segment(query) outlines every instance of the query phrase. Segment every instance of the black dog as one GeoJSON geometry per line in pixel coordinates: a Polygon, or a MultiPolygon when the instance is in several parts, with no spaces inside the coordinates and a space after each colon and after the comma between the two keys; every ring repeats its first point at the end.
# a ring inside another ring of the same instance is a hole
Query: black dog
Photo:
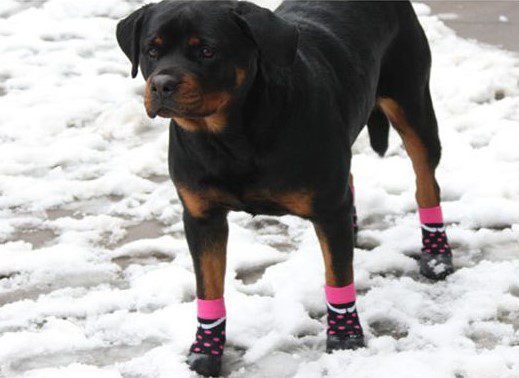
{"type": "Polygon", "coordinates": [[[298,1],[284,2],[274,13],[247,2],[226,1],[208,2],[165,1],[158,4],[144,6],[118,24],[117,41],[132,63],[132,77],[137,75],[139,64],[146,83],[145,105],[149,117],[159,116],[171,119],[169,169],[184,207],[184,226],[196,274],[200,326],[188,359],[190,366],[199,373],[212,376],[219,373],[225,336],[225,312],[223,301],[226,247],[228,233],[227,214],[230,210],[273,215],[292,214],[313,221],[324,255],[328,312],[327,351],[356,348],[365,345],[355,306],[355,293],[353,283],[354,214],[352,178],[350,174],[351,146],[362,129],[367,123],[372,147],[381,155],[387,151],[389,120],[402,138],[415,170],[424,246],[420,257],[420,270],[427,278],[440,279],[452,272],[452,255],[446,238],[439,205],[440,197],[434,173],[440,158],[440,142],[429,89],[430,51],[425,35],[409,2],[380,2],[298,1]]]}

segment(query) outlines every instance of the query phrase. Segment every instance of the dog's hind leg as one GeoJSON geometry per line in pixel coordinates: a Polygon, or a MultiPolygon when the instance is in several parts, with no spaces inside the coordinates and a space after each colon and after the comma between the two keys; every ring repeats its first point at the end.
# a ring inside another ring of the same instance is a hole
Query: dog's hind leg
{"type": "Polygon", "coordinates": [[[435,171],[440,159],[441,151],[437,125],[428,85],[426,85],[422,94],[417,93],[413,96],[403,96],[401,91],[396,97],[382,97],[378,99],[377,103],[402,138],[406,151],[411,159],[416,178],[416,195],[422,227],[423,245],[420,260],[420,270],[423,275],[432,279],[443,279],[453,271],[451,250],[446,236],[440,204],[440,190],[435,175],[435,171]]]}
{"type": "Polygon", "coordinates": [[[440,204],[440,190],[434,174],[441,156],[441,148],[438,132],[438,127],[430,93],[429,85],[431,62],[431,54],[425,34],[409,2],[395,2],[395,9],[399,12],[400,31],[386,53],[379,80],[377,104],[400,135],[411,159],[416,178],[416,195],[422,227],[423,245],[420,261],[420,270],[423,275],[432,279],[443,279],[453,271],[452,254],[446,236],[440,204]]]}

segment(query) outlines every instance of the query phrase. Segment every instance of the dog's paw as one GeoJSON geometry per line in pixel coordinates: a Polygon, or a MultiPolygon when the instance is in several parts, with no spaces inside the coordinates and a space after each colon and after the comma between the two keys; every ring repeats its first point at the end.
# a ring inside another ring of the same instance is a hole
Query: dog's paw
{"type": "Polygon", "coordinates": [[[454,269],[451,254],[432,254],[422,253],[420,257],[419,263],[420,267],[420,272],[423,276],[432,280],[442,280],[454,272],[454,269]]]}
{"type": "Polygon", "coordinates": [[[190,369],[201,375],[205,377],[218,377],[220,374],[222,362],[222,357],[220,356],[210,355],[190,352],[187,358],[187,364],[189,365],[190,369]]]}
{"type": "Polygon", "coordinates": [[[327,335],[326,346],[326,352],[331,353],[338,350],[353,350],[365,347],[364,336],[362,335],[353,335],[343,336],[331,335],[327,335]]]}

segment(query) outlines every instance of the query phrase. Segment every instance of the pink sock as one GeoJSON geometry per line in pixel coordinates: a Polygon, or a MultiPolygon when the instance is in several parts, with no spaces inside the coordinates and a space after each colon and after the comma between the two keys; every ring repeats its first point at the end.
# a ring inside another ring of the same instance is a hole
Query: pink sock
{"type": "Polygon", "coordinates": [[[331,304],[341,304],[354,302],[356,299],[356,293],[354,283],[350,284],[351,285],[340,287],[336,287],[325,285],[325,293],[327,302],[331,304]]]}
{"type": "Polygon", "coordinates": [[[219,319],[225,317],[226,315],[225,305],[224,298],[219,298],[221,299],[209,300],[197,299],[197,315],[199,318],[211,320],[212,319],[219,319]]]}
{"type": "Polygon", "coordinates": [[[209,300],[197,299],[198,320],[199,324],[196,332],[195,340],[191,346],[190,353],[214,356],[217,358],[221,358],[226,340],[225,332],[226,322],[226,315],[224,299],[223,297],[219,299],[209,300]]]}
{"type": "Polygon", "coordinates": [[[426,208],[419,208],[419,215],[421,224],[439,224],[444,223],[443,218],[441,206],[436,206],[438,207],[426,208]]]}
{"type": "Polygon", "coordinates": [[[363,335],[362,327],[359,321],[359,317],[355,305],[356,295],[354,283],[341,287],[325,286],[325,291],[327,303],[327,308],[328,312],[327,319],[328,326],[327,331],[328,338],[339,337],[343,339],[362,339],[363,335]]]}

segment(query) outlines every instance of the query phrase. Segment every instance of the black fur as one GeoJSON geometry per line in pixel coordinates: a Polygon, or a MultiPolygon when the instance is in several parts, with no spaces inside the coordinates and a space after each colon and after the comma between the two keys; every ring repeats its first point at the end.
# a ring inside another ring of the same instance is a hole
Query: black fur
{"type": "MultiPolygon", "coordinates": [[[[377,97],[390,97],[400,104],[428,151],[431,166],[437,166],[440,156],[440,145],[429,90],[430,51],[424,34],[410,3],[406,1],[291,1],[283,3],[274,13],[250,3],[230,1],[205,2],[163,1],[140,9],[118,24],[117,37],[121,47],[133,64],[132,76],[138,63],[145,80],[157,74],[189,73],[197,77],[207,91],[220,90],[231,91],[235,83],[235,67],[245,68],[247,74],[244,84],[234,93],[232,103],[227,110],[227,124],[220,133],[188,131],[171,121],[169,165],[172,180],[198,193],[216,189],[232,197],[232,201],[213,204],[203,217],[220,217],[229,210],[246,211],[252,214],[287,214],[290,210],[271,201],[248,199],[245,194],[258,191],[282,193],[305,191],[312,193],[312,212],[304,217],[330,228],[332,220],[341,220],[343,230],[350,229],[349,215],[353,204],[348,185],[352,144],[367,123],[371,142],[375,151],[381,155],[387,150],[389,122],[376,106],[377,97]],[[217,47],[217,54],[210,60],[200,60],[183,44],[192,34],[217,47]],[[149,58],[150,42],[158,33],[165,37],[166,43],[158,59],[149,58]]],[[[349,235],[342,243],[341,253],[350,256],[353,248],[349,235]]],[[[337,280],[343,282],[349,277],[338,271],[337,280]]],[[[350,257],[337,257],[337,261],[350,261],[350,257]]],[[[194,216],[186,211],[185,219],[194,216]]]]}
{"type": "Polygon", "coordinates": [[[372,112],[368,120],[367,124],[371,146],[381,157],[384,156],[388,148],[389,128],[390,127],[388,119],[380,109],[375,108],[372,112]]]}
{"type": "MultiPolygon", "coordinates": [[[[396,101],[403,109],[409,122],[426,147],[430,165],[436,167],[440,158],[440,142],[429,90],[430,53],[428,43],[410,3],[405,1],[286,1],[274,13],[247,2],[226,1],[208,2],[165,1],[141,9],[121,22],[116,31],[121,47],[133,64],[132,77],[139,63],[144,79],[152,79],[156,75],[193,75],[206,92],[223,91],[232,95],[232,100],[226,110],[226,126],[217,132],[189,130],[173,119],[170,128],[169,168],[172,179],[177,184],[203,196],[214,191],[225,194],[226,200],[210,200],[210,205],[201,213],[190,212],[186,198],[181,198],[185,207],[184,218],[197,275],[198,295],[204,297],[203,275],[198,262],[211,239],[226,238],[227,229],[225,217],[230,210],[279,215],[295,212],[288,207],[266,198],[252,198],[249,193],[312,193],[311,212],[299,216],[310,219],[327,240],[332,259],[334,277],[338,286],[349,284],[352,278],[353,237],[351,217],[352,195],[348,185],[352,144],[367,123],[373,149],[382,156],[388,148],[389,119],[376,107],[377,99],[387,97],[396,101]],[[208,51],[188,45],[186,41],[193,35],[212,48],[208,51]],[[150,41],[158,34],[166,40],[156,56],[150,41]],[[237,87],[236,67],[247,72],[244,81],[237,87]]],[[[187,116],[169,99],[165,106],[170,115],[199,121],[203,116],[192,110],[187,116]]]]}

